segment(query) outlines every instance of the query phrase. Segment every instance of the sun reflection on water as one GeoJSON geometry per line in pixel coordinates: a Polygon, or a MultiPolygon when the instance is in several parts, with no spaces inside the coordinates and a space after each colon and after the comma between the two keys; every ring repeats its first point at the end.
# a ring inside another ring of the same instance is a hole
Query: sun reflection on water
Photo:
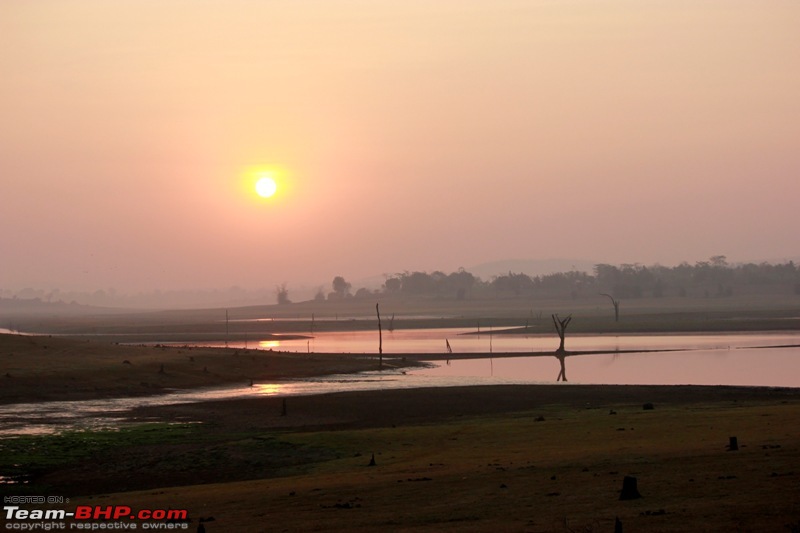
{"type": "Polygon", "coordinates": [[[280,345],[280,341],[272,340],[263,340],[258,343],[259,349],[270,349],[279,348],[281,344],[280,345]]]}
{"type": "Polygon", "coordinates": [[[286,386],[279,384],[270,383],[266,384],[256,384],[252,387],[255,389],[254,392],[261,395],[275,395],[285,393],[286,386]]]}

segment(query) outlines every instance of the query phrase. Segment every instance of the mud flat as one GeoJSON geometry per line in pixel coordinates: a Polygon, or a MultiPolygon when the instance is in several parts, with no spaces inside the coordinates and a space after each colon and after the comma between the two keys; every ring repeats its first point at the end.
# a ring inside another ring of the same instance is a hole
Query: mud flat
{"type": "Polygon", "coordinates": [[[41,400],[66,400],[151,395],[175,389],[186,389],[224,385],[246,385],[252,381],[263,382],[273,380],[358,372],[377,368],[377,362],[370,357],[341,354],[293,354],[271,351],[216,348],[191,348],[156,346],[129,346],[94,340],[82,340],[49,336],[36,336],[0,334],[0,403],[8,404],[41,400]]]}

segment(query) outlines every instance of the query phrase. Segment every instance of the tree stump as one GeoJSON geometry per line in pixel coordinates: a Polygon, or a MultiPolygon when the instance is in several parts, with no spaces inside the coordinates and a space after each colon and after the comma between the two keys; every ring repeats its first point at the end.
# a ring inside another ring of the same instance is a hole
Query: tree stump
{"type": "Polygon", "coordinates": [[[368,465],[368,466],[372,467],[377,465],[376,464],[374,453],[372,453],[371,459],[368,465]]]}
{"type": "Polygon", "coordinates": [[[619,500],[629,500],[641,498],[641,494],[638,492],[637,483],[637,478],[632,476],[625,476],[623,480],[623,486],[620,495],[619,500]]]}
{"type": "Polygon", "coordinates": [[[622,523],[617,516],[615,519],[614,533],[623,533],[622,523]]]}
{"type": "Polygon", "coordinates": [[[738,446],[738,440],[736,436],[730,436],[729,439],[728,451],[738,451],[739,447],[738,446]]]}

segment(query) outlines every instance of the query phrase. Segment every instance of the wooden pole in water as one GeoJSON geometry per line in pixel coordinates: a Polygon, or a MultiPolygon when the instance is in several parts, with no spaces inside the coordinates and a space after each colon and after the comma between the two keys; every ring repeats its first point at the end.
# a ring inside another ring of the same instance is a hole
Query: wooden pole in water
{"type": "Polygon", "coordinates": [[[376,312],[378,321],[379,341],[379,368],[382,369],[382,334],[381,321],[379,309],[379,303],[376,303],[376,312]]]}

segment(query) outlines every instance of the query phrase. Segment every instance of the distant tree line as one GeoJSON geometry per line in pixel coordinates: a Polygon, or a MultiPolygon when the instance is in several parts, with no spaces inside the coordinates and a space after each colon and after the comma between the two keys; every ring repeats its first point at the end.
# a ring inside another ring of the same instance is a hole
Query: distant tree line
{"type": "Polygon", "coordinates": [[[684,262],[674,267],[667,267],[656,265],[648,267],[637,264],[625,264],[618,266],[599,264],[594,267],[594,279],[597,286],[617,297],[628,298],[676,296],[681,297],[727,297],[737,293],[763,292],[800,294],[800,268],[791,261],[783,264],[753,263],[730,265],[725,256],[719,255],[692,265],[684,262]]]}
{"type": "Polygon", "coordinates": [[[462,268],[457,271],[449,274],[438,271],[429,274],[425,272],[406,272],[389,276],[384,283],[384,292],[388,294],[423,295],[451,297],[460,300],[465,299],[470,291],[482,283],[480,279],[462,268]]]}
{"type": "MultiPolygon", "coordinates": [[[[725,256],[719,255],[692,265],[686,262],[673,267],[657,265],[625,264],[620,265],[596,264],[592,273],[575,270],[536,276],[512,272],[484,280],[463,269],[448,274],[440,271],[428,272],[413,271],[387,275],[382,288],[374,290],[361,288],[352,294],[352,285],[341,276],[335,277],[327,299],[415,296],[462,300],[466,298],[505,298],[538,297],[577,298],[605,294],[624,299],[651,297],[728,297],[738,293],[750,293],[759,292],[800,294],[800,268],[791,261],[781,264],[758,263],[729,264],[725,256]]],[[[326,299],[324,291],[319,289],[316,299],[321,301],[326,299]]]]}
{"type": "Polygon", "coordinates": [[[110,288],[84,291],[80,290],[46,289],[28,287],[20,289],[8,289],[0,288],[0,306],[19,308],[24,307],[26,302],[33,304],[41,304],[42,309],[48,306],[64,305],[79,306],[84,305],[110,307],[141,308],[189,308],[258,305],[275,298],[278,288],[266,288],[248,289],[238,286],[219,289],[157,290],[126,293],[110,288]]]}
{"type": "MultiPolygon", "coordinates": [[[[341,275],[334,277],[329,288],[318,287],[314,301],[333,301],[351,299],[371,300],[377,297],[423,297],[453,300],[496,298],[574,298],[595,297],[603,293],[613,300],[655,297],[721,298],[750,293],[791,294],[800,295],[800,267],[791,261],[777,264],[763,263],[730,264],[722,254],[691,264],[684,262],[676,266],[629,264],[614,265],[602,263],[594,265],[592,273],[576,270],[533,276],[520,272],[509,272],[484,280],[462,268],[450,273],[412,271],[387,275],[381,288],[356,288],[341,275]]],[[[269,291],[280,305],[291,303],[288,284],[283,282],[272,290],[249,291],[237,286],[223,290],[203,291],[159,291],[130,295],[119,294],[113,289],[82,293],[28,288],[14,291],[0,288],[0,308],[20,308],[25,305],[71,304],[74,309],[78,304],[110,306],[118,305],[192,307],[222,305],[253,305],[270,299],[269,291]]]]}

